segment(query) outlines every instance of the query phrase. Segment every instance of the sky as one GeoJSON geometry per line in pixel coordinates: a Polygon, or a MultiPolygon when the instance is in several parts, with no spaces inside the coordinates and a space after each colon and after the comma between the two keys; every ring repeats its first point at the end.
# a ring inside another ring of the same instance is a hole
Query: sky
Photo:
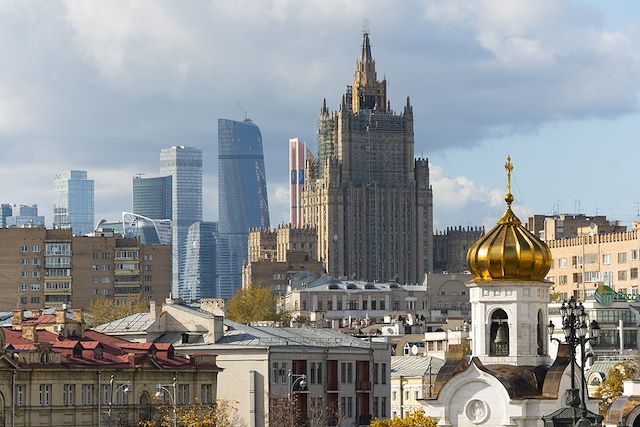
{"type": "Polygon", "coordinates": [[[252,119],[262,130],[272,226],[288,221],[288,138],[299,137],[315,148],[317,118],[324,96],[330,109],[336,109],[347,84],[351,84],[360,47],[362,20],[367,20],[379,79],[386,75],[392,108],[400,112],[409,95],[414,108],[416,156],[429,157],[434,199],[434,230],[460,225],[493,225],[504,209],[506,156],[512,155],[514,206],[523,221],[530,214],[572,213],[603,214],[628,224],[638,216],[640,196],[633,183],[640,156],[638,94],[640,87],[640,9],[630,0],[612,2],[553,0],[304,0],[165,1],[155,0],[88,2],[84,0],[48,1],[0,0],[0,202],[35,204],[51,224],[54,175],[72,169],[86,170],[95,181],[96,219],[119,219],[121,211],[131,209],[131,177],[138,173],[159,175],[159,149],[178,144],[201,148],[204,162],[204,220],[217,220],[217,118],[252,119]]]}

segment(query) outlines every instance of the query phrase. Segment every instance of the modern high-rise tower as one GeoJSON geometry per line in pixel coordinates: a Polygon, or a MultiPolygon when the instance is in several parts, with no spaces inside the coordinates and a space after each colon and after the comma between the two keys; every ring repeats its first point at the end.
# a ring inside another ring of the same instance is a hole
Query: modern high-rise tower
{"type": "Polygon", "coordinates": [[[289,158],[290,192],[290,222],[292,226],[299,227],[302,225],[301,202],[301,194],[304,182],[304,170],[306,160],[313,160],[314,158],[305,143],[297,138],[293,138],[289,140],[289,158]]]}
{"type": "Polygon", "coordinates": [[[54,185],[55,197],[53,211],[54,214],[53,223],[54,228],[71,228],[74,235],[83,235],[92,232],[94,228],[94,181],[87,179],[87,171],[81,171],[73,170],[68,174],[56,175],[54,185]]]}
{"type": "Polygon", "coordinates": [[[183,278],[183,298],[188,301],[195,301],[205,298],[212,298],[216,296],[216,282],[217,278],[216,267],[216,246],[215,241],[217,237],[218,227],[218,223],[201,221],[194,223],[189,227],[188,234],[186,241],[186,253],[185,268],[183,278]]]}
{"type": "Polygon", "coordinates": [[[185,242],[189,227],[194,223],[202,220],[202,152],[196,148],[184,146],[175,146],[161,150],[160,165],[161,174],[171,176],[172,186],[172,236],[172,292],[174,296],[182,296],[182,277],[184,269],[185,255],[185,242]]]}
{"type": "Polygon", "coordinates": [[[218,274],[218,298],[230,298],[235,291],[241,287],[242,265],[248,258],[248,234],[250,228],[259,227],[269,228],[269,216],[262,139],[259,127],[250,120],[238,121],[218,119],[218,136],[219,230],[219,238],[227,242],[228,254],[219,257],[218,274]]]}
{"type": "Polygon", "coordinates": [[[365,31],[352,87],[348,86],[338,111],[330,113],[324,100],[319,120],[318,135],[318,159],[307,163],[302,195],[303,224],[316,227],[318,235],[318,254],[329,274],[360,279],[385,281],[396,279],[402,282],[422,282],[424,273],[432,270],[432,191],[429,182],[428,160],[414,158],[413,110],[408,98],[402,112],[394,112],[387,98],[387,80],[378,81],[370,45],[369,34],[365,31]]]}
{"type": "Polygon", "coordinates": [[[132,212],[152,219],[172,219],[172,176],[168,176],[154,177],[149,177],[135,176],[132,181],[133,189],[132,212]]]}

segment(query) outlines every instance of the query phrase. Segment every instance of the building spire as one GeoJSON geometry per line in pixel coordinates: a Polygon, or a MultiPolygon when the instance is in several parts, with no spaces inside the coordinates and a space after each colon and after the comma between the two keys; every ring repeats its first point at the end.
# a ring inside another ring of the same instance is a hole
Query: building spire
{"type": "Polygon", "coordinates": [[[372,60],[371,50],[368,31],[363,31],[363,37],[361,51],[360,61],[363,62],[371,62],[372,60]]]}

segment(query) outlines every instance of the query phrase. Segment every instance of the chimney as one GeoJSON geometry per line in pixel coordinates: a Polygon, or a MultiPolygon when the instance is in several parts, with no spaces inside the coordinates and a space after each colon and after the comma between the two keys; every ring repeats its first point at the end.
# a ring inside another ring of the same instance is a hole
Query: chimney
{"type": "Polygon", "coordinates": [[[153,300],[152,299],[149,303],[149,309],[150,319],[153,321],[157,320],[158,315],[157,310],[156,302],[153,300]]]}
{"type": "Polygon", "coordinates": [[[66,310],[62,308],[57,308],[55,311],[55,320],[57,325],[65,325],[66,323],[66,310]]]}
{"type": "Polygon", "coordinates": [[[83,316],[82,309],[72,309],[73,320],[83,323],[83,316]]]}
{"type": "Polygon", "coordinates": [[[22,325],[21,336],[24,338],[33,341],[35,344],[38,341],[36,331],[36,326],[32,324],[27,324],[29,325],[22,325]]]}
{"type": "Polygon", "coordinates": [[[42,309],[33,309],[31,310],[32,316],[33,318],[37,318],[41,316],[42,314],[42,309]]]}
{"type": "Polygon", "coordinates": [[[12,312],[12,326],[14,330],[16,326],[18,326],[22,325],[23,319],[23,313],[22,309],[14,309],[12,312]]]}

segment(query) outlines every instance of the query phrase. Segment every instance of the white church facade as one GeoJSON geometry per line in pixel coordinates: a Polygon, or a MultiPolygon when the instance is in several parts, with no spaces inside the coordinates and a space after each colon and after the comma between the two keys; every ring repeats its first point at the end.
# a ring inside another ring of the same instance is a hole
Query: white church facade
{"type": "MultiPolygon", "coordinates": [[[[532,427],[545,426],[542,417],[564,408],[571,412],[571,417],[580,417],[580,408],[566,408],[565,396],[566,390],[581,387],[580,371],[576,366],[573,382],[571,376],[573,359],[568,345],[560,344],[555,361],[549,357],[548,314],[549,291],[552,284],[544,279],[551,266],[551,254],[547,245],[523,227],[511,208],[510,174],[513,168],[509,159],[506,166],[509,179],[508,192],[505,198],[507,209],[494,228],[482,237],[470,248],[467,259],[469,268],[474,277],[468,284],[471,306],[471,358],[464,359],[462,351],[449,355],[435,382],[432,397],[421,400],[427,415],[438,419],[438,426],[455,427],[502,426],[532,427]]],[[[588,399],[586,408],[597,413],[597,400],[588,399]]]]}

